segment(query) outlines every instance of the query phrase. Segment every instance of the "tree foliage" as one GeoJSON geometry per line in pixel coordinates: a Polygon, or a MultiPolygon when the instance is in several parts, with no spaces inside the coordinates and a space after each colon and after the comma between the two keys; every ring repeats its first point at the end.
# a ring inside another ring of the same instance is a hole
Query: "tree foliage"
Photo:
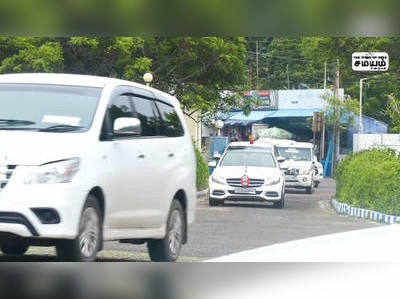
{"type": "Polygon", "coordinates": [[[182,106],[187,113],[213,111],[227,103],[234,107],[238,102],[237,94],[243,91],[247,83],[246,46],[244,38],[212,37],[171,37],[142,36],[138,37],[79,37],[57,38],[11,37],[0,37],[0,73],[37,72],[62,72],[95,75],[119,78],[143,83],[142,75],[147,72],[152,72],[154,77],[153,86],[176,96],[181,102],[182,106]],[[230,96],[222,99],[221,93],[226,90],[230,90],[230,96]]]}
{"type": "Polygon", "coordinates": [[[391,119],[392,125],[391,131],[394,133],[400,134],[400,100],[393,95],[389,95],[389,104],[387,108],[387,113],[391,119]]]}
{"type": "MultiPolygon", "coordinates": [[[[364,83],[363,102],[363,114],[369,116],[393,126],[392,120],[387,112],[389,101],[388,95],[393,94],[400,99],[399,71],[400,67],[400,37],[394,37],[365,38],[359,37],[329,37],[322,36],[318,37],[284,38],[274,38],[268,42],[266,55],[259,58],[260,67],[264,69],[262,89],[284,89],[288,87],[287,78],[289,73],[290,88],[323,88],[324,80],[325,62],[327,67],[327,88],[334,86],[334,74],[338,61],[340,69],[340,88],[345,88],[345,93],[354,98],[359,98],[359,79],[377,74],[371,74],[363,72],[353,72],[352,67],[352,53],[357,52],[370,52],[375,51],[388,53],[390,58],[389,72],[382,73],[376,78],[371,78],[364,83]]],[[[253,54],[252,59],[256,59],[253,54]]]]}
{"type": "Polygon", "coordinates": [[[327,105],[323,112],[324,121],[325,125],[328,130],[332,130],[336,125],[338,129],[344,130],[349,127],[354,127],[354,118],[358,113],[358,101],[350,98],[344,100],[336,96],[328,94],[325,94],[323,97],[327,105]]]}

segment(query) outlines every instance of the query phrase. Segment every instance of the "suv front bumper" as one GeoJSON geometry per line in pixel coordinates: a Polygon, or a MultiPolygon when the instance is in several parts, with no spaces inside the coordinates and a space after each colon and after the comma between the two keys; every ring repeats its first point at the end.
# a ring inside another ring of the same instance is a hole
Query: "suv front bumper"
{"type": "Polygon", "coordinates": [[[19,185],[10,184],[0,192],[0,233],[7,233],[21,237],[34,238],[57,239],[74,239],[78,234],[78,227],[82,208],[87,196],[87,191],[78,189],[68,184],[19,185]],[[33,210],[38,208],[46,208],[55,211],[59,217],[59,223],[51,224],[44,224],[33,210]]]}
{"type": "Polygon", "coordinates": [[[313,181],[313,179],[311,175],[302,175],[292,176],[286,175],[285,178],[286,184],[286,188],[307,188],[312,187],[313,181]]]}

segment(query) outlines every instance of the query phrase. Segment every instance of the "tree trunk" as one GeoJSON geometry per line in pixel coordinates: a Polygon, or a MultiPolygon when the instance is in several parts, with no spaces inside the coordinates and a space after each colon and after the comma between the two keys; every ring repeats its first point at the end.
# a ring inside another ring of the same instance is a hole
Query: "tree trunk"
{"type": "Polygon", "coordinates": [[[336,125],[334,125],[332,133],[332,155],[331,172],[331,177],[333,177],[334,170],[336,165],[335,166],[336,162],[336,125]]]}

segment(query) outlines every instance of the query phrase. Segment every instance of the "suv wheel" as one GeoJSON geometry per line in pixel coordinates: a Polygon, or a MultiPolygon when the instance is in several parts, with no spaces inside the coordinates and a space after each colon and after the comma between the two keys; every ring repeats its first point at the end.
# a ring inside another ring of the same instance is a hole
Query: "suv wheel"
{"type": "Polygon", "coordinates": [[[29,248],[29,244],[27,242],[19,240],[11,240],[13,241],[9,241],[1,245],[1,251],[6,255],[12,255],[21,256],[25,254],[29,248]]]}
{"type": "Polygon", "coordinates": [[[56,246],[58,259],[64,261],[90,262],[95,260],[98,252],[100,250],[102,241],[102,223],[101,214],[97,200],[94,196],[90,195],[89,196],[82,211],[79,228],[79,233],[76,239],[70,240],[60,240],[56,246]]]}
{"type": "Polygon", "coordinates": [[[184,238],[184,234],[186,230],[186,226],[185,217],[181,204],[178,200],[173,200],[169,214],[167,224],[167,230],[165,238],[160,240],[154,240],[148,241],[147,245],[150,257],[152,261],[159,262],[172,262],[176,261],[179,256],[182,246],[184,238]]]}
{"type": "Polygon", "coordinates": [[[209,201],[209,206],[217,206],[218,205],[218,201],[214,199],[210,198],[209,201]]]}
{"type": "Polygon", "coordinates": [[[306,188],[306,193],[308,194],[312,194],[314,191],[314,183],[313,181],[311,186],[306,188]]]}

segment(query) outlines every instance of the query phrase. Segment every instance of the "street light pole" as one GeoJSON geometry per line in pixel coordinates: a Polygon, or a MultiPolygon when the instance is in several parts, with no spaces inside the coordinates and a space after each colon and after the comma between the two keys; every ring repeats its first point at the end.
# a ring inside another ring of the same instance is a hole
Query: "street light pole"
{"type": "Polygon", "coordinates": [[[373,76],[365,78],[361,78],[360,81],[360,97],[359,102],[360,100],[359,106],[360,104],[359,111],[359,134],[363,134],[363,130],[362,115],[362,105],[363,87],[363,82],[366,80],[375,78],[381,75],[376,75],[374,76],[373,76]]]}
{"type": "Polygon", "coordinates": [[[150,87],[150,84],[153,80],[153,75],[150,73],[145,73],[143,77],[143,79],[146,83],[146,86],[150,87]]]}
{"type": "Polygon", "coordinates": [[[359,110],[359,134],[363,134],[363,130],[362,115],[362,103],[363,85],[363,81],[367,79],[368,78],[363,78],[361,79],[360,80],[360,97],[359,102],[360,100],[359,107],[360,105],[359,110]]]}

